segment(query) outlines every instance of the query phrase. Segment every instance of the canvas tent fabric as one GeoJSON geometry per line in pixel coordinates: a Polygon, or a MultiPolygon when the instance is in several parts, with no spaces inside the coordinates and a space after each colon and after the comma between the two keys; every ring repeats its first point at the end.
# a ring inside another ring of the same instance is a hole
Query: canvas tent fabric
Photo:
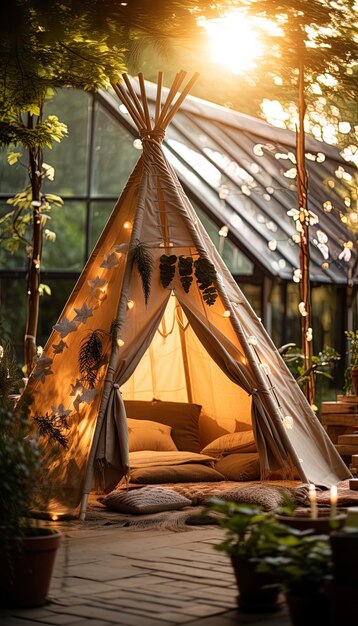
{"type": "Polygon", "coordinates": [[[185,73],[179,73],[165,103],[161,105],[160,80],[153,128],[147,104],[143,80],[140,75],[142,104],[134,95],[125,76],[128,91],[116,84],[116,91],[133,116],[143,142],[143,152],[45,347],[43,355],[37,359],[25,393],[31,398],[33,416],[66,417],[69,423],[68,448],[48,444],[46,451],[46,511],[55,516],[78,512],[81,501],[83,516],[88,495],[94,483],[105,490],[111,488],[130,471],[124,399],[161,399],[202,404],[202,426],[209,441],[224,432],[234,432],[237,421],[252,423],[259,453],[262,478],[275,470],[285,477],[296,467],[302,480],[328,486],[350,475],[261,323],[230,274],[197,217],[161,147],[165,128],[191,86],[193,78],[173,103],[185,73]],[[177,271],[167,288],[163,287],[159,277],[160,257],[164,254],[205,259],[213,265],[216,273],[214,283],[218,297],[210,307],[205,301],[195,279],[188,294],[184,290],[177,271]],[[81,378],[78,359],[82,342],[94,330],[100,330],[103,346],[103,358],[94,387],[90,388],[81,378]],[[133,262],[133,252],[140,242],[151,255],[153,268],[150,294],[146,305],[140,276],[133,262]]]}

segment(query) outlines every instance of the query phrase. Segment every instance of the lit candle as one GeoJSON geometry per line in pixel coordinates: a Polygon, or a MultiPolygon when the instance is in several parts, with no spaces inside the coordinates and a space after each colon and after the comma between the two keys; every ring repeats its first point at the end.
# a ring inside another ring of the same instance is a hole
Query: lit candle
{"type": "Polygon", "coordinates": [[[315,485],[311,483],[309,486],[309,490],[310,510],[310,515],[312,519],[317,519],[318,515],[317,503],[316,494],[316,490],[315,485]]]}
{"type": "Polygon", "coordinates": [[[336,517],[337,513],[337,489],[336,485],[332,485],[331,487],[330,494],[330,516],[332,517],[336,517]]]}

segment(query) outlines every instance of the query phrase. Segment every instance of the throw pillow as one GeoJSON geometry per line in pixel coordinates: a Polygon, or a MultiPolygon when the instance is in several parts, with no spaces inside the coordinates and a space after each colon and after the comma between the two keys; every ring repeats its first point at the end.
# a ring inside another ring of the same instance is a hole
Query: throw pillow
{"type": "Polygon", "coordinates": [[[198,482],[216,482],[224,480],[224,476],[214,469],[208,466],[197,463],[187,463],[187,464],[168,466],[162,466],[142,468],[133,469],[130,473],[130,481],[135,483],[150,484],[181,483],[198,482]]]}
{"type": "Polygon", "coordinates": [[[257,450],[256,444],[252,430],[248,431],[229,433],[216,439],[201,450],[201,453],[218,458],[237,452],[256,452],[257,450]]]}
{"type": "Polygon", "coordinates": [[[124,402],[128,419],[132,418],[140,420],[149,420],[172,427],[171,436],[178,450],[200,453],[201,447],[199,435],[199,417],[201,409],[200,405],[192,403],[174,402],[155,400],[150,402],[144,401],[125,400],[124,402]]]}
{"type": "Polygon", "coordinates": [[[137,514],[149,514],[163,511],[180,509],[191,505],[191,501],[187,498],[179,494],[169,490],[157,487],[145,487],[127,491],[122,489],[113,491],[105,497],[97,499],[109,509],[122,513],[137,514]]]}
{"type": "Polygon", "coordinates": [[[128,443],[130,452],[146,450],[161,451],[177,451],[177,448],[171,436],[171,427],[148,420],[143,420],[127,419],[128,431],[128,443]]]}
{"type": "Polygon", "coordinates": [[[258,453],[234,453],[226,456],[218,460],[215,465],[215,469],[219,472],[224,475],[225,479],[238,482],[243,481],[252,481],[260,479],[260,466],[258,453]]]}
{"type": "Polygon", "coordinates": [[[282,504],[283,498],[283,493],[280,489],[263,484],[249,484],[235,487],[231,490],[225,491],[218,497],[223,500],[239,503],[256,505],[266,511],[273,510],[282,504]]]}

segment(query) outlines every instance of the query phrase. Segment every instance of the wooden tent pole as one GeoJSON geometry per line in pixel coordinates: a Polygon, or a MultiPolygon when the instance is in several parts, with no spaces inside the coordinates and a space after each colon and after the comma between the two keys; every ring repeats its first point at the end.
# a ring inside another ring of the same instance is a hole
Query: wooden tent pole
{"type": "Polygon", "coordinates": [[[143,109],[141,104],[135,92],[129,79],[127,74],[123,74],[122,77],[133,100],[139,114],[142,120],[144,126],[145,117],[143,109]]]}
{"type": "MultiPolygon", "coordinates": [[[[94,466],[98,444],[108,402],[110,393],[112,389],[114,374],[118,360],[118,347],[115,341],[113,342],[108,366],[103,389],[101,402],[91,445],[91,448],[88,460],[82,496],[80,515],[80,519],[84,521],[88,499],[92,486],[94,474],[94,466]]],[[[116,320],[120,325],[127,311],[127,293],[132,269],[130,260],[132,247],[136,245],[136,241],[140,238],[144,214],[145,199],[147,191],[147,184],[143,184],[140,188],[140,193],[137,199],[137,206],[126,262],[120,296],[117,309],[116,320]]]]}
{"type": "Polygon", "coordinates": [[[119,84],[111,83],[117,95],[121,102],[125,105],[137,126],[139,130],[143,129],[145,126],[145,121],[140,118],[138,113],[121,85],[119,84]]]}
{"type": "Polygon", "coordinates": [[[192,87],[197,80],[200,74],[196,72],[189,81],[179,97],[174,103],[170,111],[162,121],[162,128],[165,129],[168,125],[180,107],[182,103],[190,91],[192,87]]]}
{"type": "Polygon", "coordinates": [[[142,102],[143,107],[145,116],[146,126],[148,130],[152,129],[149,111],[147,98],[145,88],[143,73],[141,71],[138,75],[138,76],[140,87],[142,102]]]}
{"type": "Polygon", "coordinates": [[[178,301],[177,302],[176,310],[179,321],[178,325],[179,329],[179,333],[181,345],[184,371],[187,393],[188,402],[191,403],[193,402],[193,396],[192,391],[190,374],[188,356],[184,327],[184,323],[182,310],[178,301]]]}
{"type": "Polygon", "coordinates": [[[170,89],[163,107],[161,111],[155,128],[157,129],[161,128],[162,121],[167,113],[172,102],[177,92],[187,73],[185,71],[181,70],[176,76],[170,89]]]}
{"type": "Polygon", "coordinates": [[[157,126],[158,121],[160,113],[161,105],[161,99],[163,80],[163,73],[162,71],[158,72],[157,91],[156,100],[155,121],[155,126],[157,126]]]}

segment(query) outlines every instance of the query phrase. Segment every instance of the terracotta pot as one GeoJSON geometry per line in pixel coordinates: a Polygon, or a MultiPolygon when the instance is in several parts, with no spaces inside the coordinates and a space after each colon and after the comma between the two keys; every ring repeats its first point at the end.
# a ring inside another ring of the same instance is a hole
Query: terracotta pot
{"type": "Polygon", "coordinates": [[[238,605],[241,610],[249,612],[262,612],[275,611],[279,609],[281,605],[278,598],[281,588],[275,579],[269,574],[256,572],[256,564],[242,557],[231,555],[231,560],[233,567],[239,592],[238,599],[238,605]]]}
{"type": "Polygon", "coordinates": [[[330,515],[329,509],[325,511],[319,511],[317,519],[312,519],[308,510],[307,514],[301,513],[293,516],[277,515],[276,517],[279,522],[293,528],[300,530],[311,530],[313,534],[319,535],[320,534],[328,534],[339,529],[343,528],[347,517],[347,513],[338,513],[333,519],[330,515]]]}
{"type": "Polygon", "coordinates": [[[303,590],[291,590],[285,593],[293,626],[310,626],[314,624],[329,624],[329,612],[327,598],[324,591],[320,591],[314,592],[307,590],[307,593],[303,590]]]}
{"type": "Polygon", "coordinates": [[[46,600],[51,580],[55,557],[61,541],[62,533],[43,528],[37,530],[39,534],[22,538],[4,543],[0,542],[0,606],[7,607],[34,607],[43,605],[46,600]]]}

